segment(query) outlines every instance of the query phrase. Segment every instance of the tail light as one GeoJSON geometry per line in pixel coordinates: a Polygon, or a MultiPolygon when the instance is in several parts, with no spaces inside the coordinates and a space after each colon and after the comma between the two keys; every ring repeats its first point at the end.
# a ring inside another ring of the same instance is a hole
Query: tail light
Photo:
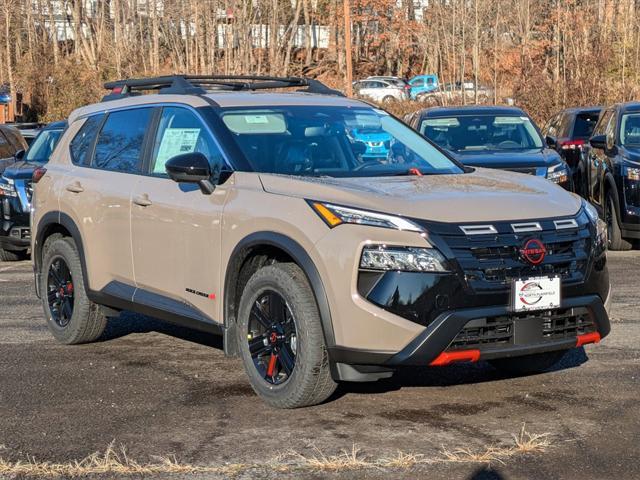
{"type": "Polygon", "coordinates": [[[582,149],[582,148],[585,143],[585,141],[580,139],[575,139],[577,140],[569,140],[561,142],[560,145],[562,150],[569,150],[582,149]]]}
{"type": "Polygon", "coordinates": [[[35,169],[32,175],[32,183],[38,183],[41,178],[45,175],[47,170],[44,167],[40,167],[35,169]]]}

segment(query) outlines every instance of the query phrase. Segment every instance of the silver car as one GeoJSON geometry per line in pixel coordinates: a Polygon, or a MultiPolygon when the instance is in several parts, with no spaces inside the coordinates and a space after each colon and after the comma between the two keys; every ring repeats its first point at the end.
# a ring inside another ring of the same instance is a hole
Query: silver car
{"type": "Polygon", "coordinates": [[[403,101],[408,100],[409,96],[406,88],[401,83],[390,80],[377,78],[375,79],[370,78],[354,82],[353,87],[355,93],[360,97],[367,98],[378,102],[387,103],[395,101],[403,101]]]}

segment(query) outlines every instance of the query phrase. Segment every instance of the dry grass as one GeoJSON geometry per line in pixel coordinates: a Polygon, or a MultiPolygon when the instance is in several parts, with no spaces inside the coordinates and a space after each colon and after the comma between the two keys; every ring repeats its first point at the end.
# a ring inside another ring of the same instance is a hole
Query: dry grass
{"type": "Polygon", "coordinates": [[[531,434],[525,430],[524,423],[518,435],[513,435],[514,445],[506,447],[490,447],[483,451],[479,452],[475,452],[469,449],[462,448],[451,451],[443,448],[443,455],[449,462],[485,463],[489,464],[495,462],[504,464],[506,460],[518,454],[543,453],[551,444],[549,433],[537,434],[531,434]]]}
{"type": "Polygon", "coordinates": [[[104,453],[95,453],[82,460],[68,463],[39,462],[33,457],[24,462],[9,462],[0,458],[0,475],[25,476],[49,478],[60,477],[66,478],[100,474],[121,475],[190,474],[215,474],[226,478],[253,471],[268,470],[272,472],[288,473],[301,472],[338,472],[369,469],[388,469],[405,470],[420,466],[442,463],[473,463],[490,464],[495,462],[504,464],[509,459],[517,455],[536,453],[543,453],[551,444],[548,434],[532,434],[526,431],[524,424],[519,434],[513,436],[513,445],[506,447],[491,447],[476,451],[465,448],[451,450],[443,448],[440,453],[433,456],[399,451],[393,456],[377,458],[367,455],[354,444],[350,450],[346,450],[334,455],[327,455],[315,447],[313,454],[307,455],[292,451],[279,455],[266,464],[250,463],[234,463],[205,466],[200,466],[181,463],[172,457],[158,457],[154,462],[141,464],[129,458],[124,447],[116,450],[112,441],[104,453]]]}

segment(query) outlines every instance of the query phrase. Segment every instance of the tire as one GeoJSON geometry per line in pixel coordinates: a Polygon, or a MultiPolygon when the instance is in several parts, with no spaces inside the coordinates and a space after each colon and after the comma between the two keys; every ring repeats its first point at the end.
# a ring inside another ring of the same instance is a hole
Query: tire
{"type": "Polygon", "coordinates": [[[5,262],[12,262],[22,260],[26,258],[26,252],[18,252],[10,251],[0,248],[0,261],[5,262]]]}
{"type": "Polygon", "coordinates": [[[271,407],[289,409],[315,405],[324,401],[333,393],[337,386],[331,376],[328,355],[324,340],[320,317],[314,295],[302,270],[294,263],[275,263],[261,268],[252,275],[245,286],[238,312],[237,341],[246,372],[254,391],[271,407]],[[282,344],[275,344],[274,331],[282,332],[282,344]],[[285,320],[279,323],[273,310],[279,310],[285,320]],[[270,330],[264,326],[277,324],[283,326],[270,330]],[[287,357],[290,365],[293,358],[293,368],[285,369],[287,357]],[[269,377],[269,368],[273,371],[269,377]]]}
{"type": "Polygon", "coordinates": [[[387,104],[388,104],[392,103],[396,101],[396,98],[392,96],[388,95],[382,99],[382,103],[387,104]]]}
{"type": "Polygon", "coordinates": [[[631,243],[622,238],[622,233],[618,222],[617,211],[615,205],[615,198],[609,189],[606,194],[604,214],[604,218],[607,225],[609,245],[608,246],[610,250],[619,251],[626,251],[631,249],[632,247],[631,243]]]}
{"type": "Polygon", "coordinates": [[[74,240],[68,237],[59,237],[46,240],[43,250],[42,273],[40,277],[40,290],[42,294],[42,301],[48,327],[56,340],[65,345],[88,343],[96,340],[101,336],[107,325],[107,319],[102,313],[98,305],[90,301],[86,294],[85,285],[80,258],[74,240]],[[69,281],[63,282],[57,282],[57,278],[64,280],[67,276],[69,281]],[[51,272],[53,263],[57,264],[54,270],[57,274],[51,272]],[[65,291],[59,294],[61,288],[65,291]],[[70,312],[65,306],[70,306],[70,312]],[[60,287],[64,282],[65,287],[60,287]],[[56,306],[57,301],[60,305],[56,306]]]}
{"type": "Polygon", "coordinates": [[[557,351],[547,352],[518,357],[490,360],[489,362],[494,368],[511,375],[527,375],[546,371],[559,361],[565,354],[569,350],[561,350],[557,351]]]}

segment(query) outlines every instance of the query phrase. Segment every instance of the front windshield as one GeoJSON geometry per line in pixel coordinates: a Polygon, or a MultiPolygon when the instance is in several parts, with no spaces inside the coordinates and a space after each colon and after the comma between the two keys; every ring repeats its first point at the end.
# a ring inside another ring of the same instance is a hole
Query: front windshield
{"type": "Polygon", "coordinates": [[[25,160],[35,162],[44,163],[48,161],[62,133],[62,130],[45,130],[40,132],[27,151],[25,156],[25,160]]]}
{"type": "Polygon", "coordinates": [[[541,137],[529,119],[523,116],[486,115],[465,115],[450,117],[422,118],[420,129],[421,133],[443,148],[458,152],[506,150],[510,151],[542,148],[543,142],[541,137]]]}
{"type": "Polygon", "coordinates": [[[228,108],[221,112],[222,120],[244,154],[253,171],[259,172],[311,176],[350,177],[400,175],[421,173],[428,174],[462,173],[462,169],[414,131],[382,110],[366,107],[275,106],[260,109],[228,108]]]}
{"type": "Polygon", "coordinates": [[[640,146],[640,113],[635,113],[633,114],[626,114],[622,116],[620,132],[620,137],[621,145],[626,146],[640,146]]]}

